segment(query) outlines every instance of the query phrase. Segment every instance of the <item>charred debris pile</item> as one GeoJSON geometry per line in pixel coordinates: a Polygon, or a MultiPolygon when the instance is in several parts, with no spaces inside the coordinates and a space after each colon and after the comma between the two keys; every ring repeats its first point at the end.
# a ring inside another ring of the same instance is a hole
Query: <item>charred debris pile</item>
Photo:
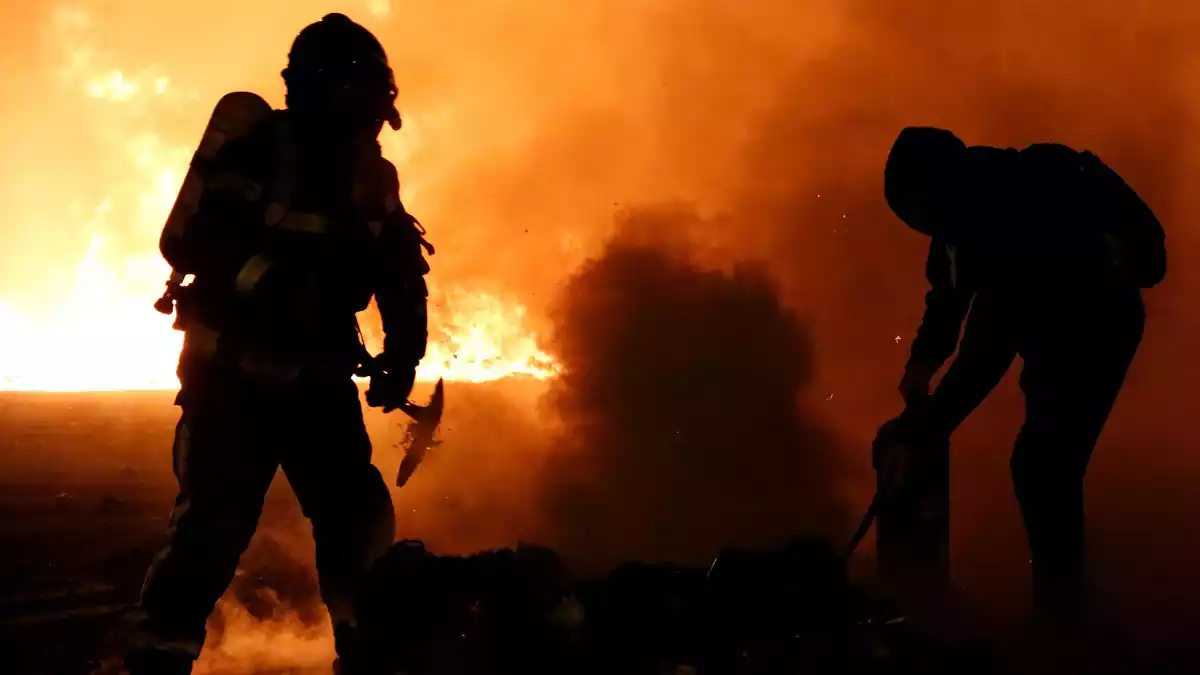
{"type": "Polygon", "coordinates": [[[527,545],[461,557],[436,556],[414,541],[400,542],[377,564],[363,591],[359,626],[370,647],[371,657],[385,672],[428,673],[622,674],[707,673],[726,675],[813,673],[992,673],[992,659],[986,645],[939,645],[920,636],[888,603],[874,602],[848,582],[839,552],[819,540],[799,538],[780,550],[758,551],[730,549],[720,552],[708,567],[696,568],[664,564],[625,563],[602,578],[572,579],[559,557],[549,549],[527,545]]]}

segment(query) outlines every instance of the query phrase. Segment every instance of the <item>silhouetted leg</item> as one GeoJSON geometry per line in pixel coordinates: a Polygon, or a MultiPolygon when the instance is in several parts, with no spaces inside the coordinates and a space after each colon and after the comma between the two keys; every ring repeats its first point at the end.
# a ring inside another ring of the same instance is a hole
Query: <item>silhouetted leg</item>
{"type": "Polygon", "coordinates": [[[1027,533],[1031,555],[1035,605],[1041,610],[1071,612],[1078,608],[1083,599],[1084,563],[1084,478],[1091,454],[1117,397],[1141,338],[1145,317],[1138,311],[1075,322],[1070,330],[1046,330],[1035,343],[1022,350],[1025,364],[1020,383],[1026,399],[1026,420],[1014,448],[1011,465],[1013,479],[1027,533]]]}
{"type": "Polygon", "coordinates": [[[207,618],[233,578],[240,557],[254,534],[266,492],[277,468],[271,453],[244,435],[250,430],[229,412],[201,414],[185,411],[176,429],[173,452],[174,468],[180,489],[169,524],[166,543],[152,563],[142,591],[136,636],[127,659],[132,674],[147,673],[187,672],[203,646],[207,618]]]}
{"type": "Polygon", "coordinates": [[[371,446],[364,423],[357,390],[351,381],[332,384],[307,396],[296,417],[301,432],[298,444],[286,449],[282,461],[283,468],[306,516],[311,520],[316,547],[316,561],[321,593],[332,619],[340,658],[345,659],[356,621],[355,597],[358,583],[370,565],[387,551],[394,540],[395,518],[389,490],[378,470],[371,464],[371,446]]]}

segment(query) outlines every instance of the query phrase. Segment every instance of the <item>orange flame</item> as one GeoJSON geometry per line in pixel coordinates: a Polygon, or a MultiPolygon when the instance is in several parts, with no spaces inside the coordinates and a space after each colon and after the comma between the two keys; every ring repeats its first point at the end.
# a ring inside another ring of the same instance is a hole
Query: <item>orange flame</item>
{"type": "MultiPolygon", "coordinates": [[[[24,294],[0,296],[0,390],[87,391],[141,389],[173,389],[179,385],[173,371],[183,337],[151,305],[160,295],[170,269],[157,252],[158,235],[182,182],[200,127],[172,136],[156,122],[160,115],[212,108],[199,97],[152,67],[136,73],[112,67],[91,39],[91,16],[83,10],[64,7],[54,12],[49,33],[63,49],[62,63],[56,71],[61,83],[90,106],[81,123],[93,126],[97,136],[108,141],[120,164],[100,179],[101,198],[91,205],[79,205],[71,212],[88,237],[85,251],[70,277],[53,282],[49,299],[24,294]]],[[[419,380],[451,379],[477,382],[517,375],[545,378],[553,375],[556,367],[523,326],[524,306],[446,283],[446,290],[431,297],[431,345],[418,373],[419,380]]],[[[405,156],[405,142],[389,139],[385,147],[388,157],[405,156]]],[[[391,4],[377,0],[369,4],[372,13],[387,14],[391,4]]],[[[34,213],[30,223],[47,219],[34,213]]],[[[192,123],[205,123],[189,112],[192,123]]]]}

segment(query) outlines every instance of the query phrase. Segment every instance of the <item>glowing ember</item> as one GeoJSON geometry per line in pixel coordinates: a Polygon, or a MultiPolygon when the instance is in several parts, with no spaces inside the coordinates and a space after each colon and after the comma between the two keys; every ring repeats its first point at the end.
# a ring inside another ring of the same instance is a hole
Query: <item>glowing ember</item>
{"type": "MultiPolygon", "coordinates": [[[[61,8],[52,16],[48,29],[63,56],[55,72],[67,93],[77,96],[88,111],[77,120],[101,142],[101,170],[84,176],[74,194],[65,195],[69,219],[60,230],[84,233],[82,238],[56,250],[54,263],[63,271],[40,293],[13,282],[0,297],[0,390],[80,391],[177,388],[174,369],[183,336],[152,308],[170,271],[157,252],[157,240],[212,104],[153,67],[135,71],[118,68],[96,44],[91,18],[85,10],[61,8]],[[160,120],[181,118],[187,123],[168,126],[160,120]]],[[[431,297],[431,345],[419,372],[419,380],[449,379],[478,382],[516,375],[544,378],[554,375],[555,366],[524,328],[524,306],[442,283],[446,290],[431,297]]],[[[26,230],[60,219],[51,213],[17,214],[26,230]]],[[[403,142],[388,138],[385,147],[390,157],[404,156],[403,142]]],[[[369,5],[374,14],[388,14],[391,4],[377,0],[369,5]]]]}

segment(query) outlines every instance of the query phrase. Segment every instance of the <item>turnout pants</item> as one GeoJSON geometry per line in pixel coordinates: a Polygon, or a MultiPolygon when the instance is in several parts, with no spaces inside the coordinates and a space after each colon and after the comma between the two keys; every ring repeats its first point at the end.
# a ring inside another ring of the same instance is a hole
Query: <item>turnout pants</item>
{"type": "Polygon", "coordinates": [[[227,383],[207,383],[185,388],[180,399],[182,414],[175,433],[173,456],[179,492],[168,528],[165,545],[153,561],[142,592],[137,637],[130,654],[171,654],[189,664],[198,656],[205,637],[205,621],[233,578],[240,558],[255,531],[267,491],[278,469],[282,468],[312,526],[320,591],[336,629],[354,624],[356,583],[371,562],[385,552],[394,539],[394,513],[387,485],[371,462],[371,449],[355,385],[349,380],[301,384],[275,389],[227,383]]]}
{"type": "Polygon", "coordinates": [[[1011,458],[1012,477],[1027,534],[1031,556],[1035,607],[1052,613],[1077,611],[1083,599],[1084,565],[1084,478],[1090,458],[1124,381],[1143,335],[1145,315],[1139,298],[1117,300],[1082,311],[1072,312],[1068,321],[1056,321],[1022,336],[1019,352],[1025,362],[1019,383],[1025,397],[1025,419],[1011,458]]]}
{"type": "Polygon", "coordinates": [[[976,305],[971,311],[958,354],[930,401],[931,423],[948,438],[1000,381],[1019,352],[1024,362],[1020,383],[1025,399],[1025,421],[1016,441],[1010,463],[1012,479],[1027,534],[1033,577],[1035,607],[1047,611],[1076,611],[1083,599],[1084,565],[1084,477],[1092,453],[1118,395],[1141,340],[1146,314],[1137,295],[1075,301],[1071,307],[1041,314],[1043,320],[1016,327],[993,305],[976,305]]]}

